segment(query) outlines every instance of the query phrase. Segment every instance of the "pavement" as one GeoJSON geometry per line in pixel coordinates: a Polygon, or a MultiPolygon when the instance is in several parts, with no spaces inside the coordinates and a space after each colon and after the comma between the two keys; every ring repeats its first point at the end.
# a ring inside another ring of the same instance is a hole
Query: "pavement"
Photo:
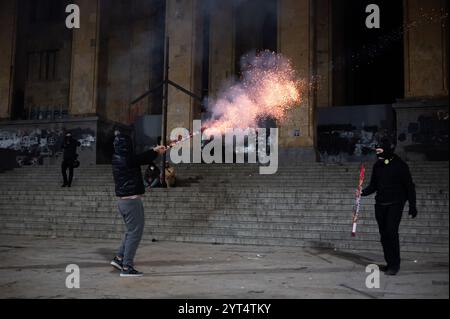
{"type": "MultiPolygon", "coordinates": [[[[136,268],[146,274],[141,278],[120,278],[119,273],[108,264],[120,242],[94,239],[49,239],[8,236],[0,236],[0,298],[5,299],[111,299],[268,299],[449,299],[449,273],[448,254],[403,254],[402,269],[396,277],[389,277],[381,273],[379,277],[379,288],[367,288],[366,278],[375,274],[365,271],[368,264],[379,264],[383,262],[381,251],[362,252],[290,247],[218,245],[166,242],[142,243],[136,258],[136,268]],[[67,289],[66,278],[73,275],[66,271],[66,266],[76,264],[80,271],[80,288],[67,289]]],[[[376,283],[376,279],[368,282],[376,283]]]]}

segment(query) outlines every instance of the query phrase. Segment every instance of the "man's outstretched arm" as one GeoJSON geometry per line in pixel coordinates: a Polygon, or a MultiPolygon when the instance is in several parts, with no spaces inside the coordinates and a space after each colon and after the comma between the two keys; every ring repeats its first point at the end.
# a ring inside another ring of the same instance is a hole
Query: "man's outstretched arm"
{"type": "Polygon", "coordinates": [[[136,165],[142,166],[143,165],[148,165],[152,163],[158,156],[163,154],[166,152],[166,148],[163,146],[158,146],[149,151],[136,155],[135,157],[135,161],[136,165]]]}

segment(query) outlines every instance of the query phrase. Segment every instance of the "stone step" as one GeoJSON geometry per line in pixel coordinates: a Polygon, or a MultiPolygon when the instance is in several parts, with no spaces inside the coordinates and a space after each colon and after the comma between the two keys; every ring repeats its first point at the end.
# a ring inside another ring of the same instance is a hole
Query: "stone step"
{"type": "MultiPolygon", "coordinates": [[[[229,169],[256,170],[265,165],[244,163],[222,164],[182,164],[173,164],[171,165],[179,169],[195,170],[204,169],[216,170],[229,169]]],[[[300,169],[323,169],[321,170],[330,169],[336,170],[349,169],[359,169],[361,163],[347,163],[331,165],[325,165],[322,163],[314,163],[308,162],[302,163],[298,162],[290,165],[288,164],[282,164],[278,165],[279,170],[300,169]]],[[[449,168],[449,161],[443,161],[441,162],[422,162],[422,163],[406,162],[411,169],[430,168],[449,168]]],[[[50,170],[61,167],[60,163],[53,165],[26,166],[19,168],[14,169],[16,170],[32,170],[36,169],[45,170],[50,170]]],[[[82,165],[81,168],[88,169],[110,170],[112,166],[111,164],[103,164],[101,165],[82,165]]],[[[366,169],[371,169],[375,163],[375,162],[366,163],[363,163],[366,169]]],[[[155,164],[160,165],[161,161],[154,161],[155,164]]]]}
{"type": "MultiPolygon", "coordinates": [[[[220,236],[214,235],[215,236],[177,235],[168,233],[154,232],[150,235],[144,234],[143,243],[149,243],[154,240],[214,244],[250,245],[265,246],[317,247],[353,250],[371,250],[380,251],[379,243],[357,239],[347,240],[341,240],[333,242],[310,241],[304,240],[286,238],[282,240],[270,238],[260,238],[220,236]]],[[[89,233],[81,231],[61,232],[55,232],[47,230],[5,229],[0,229],[0,235],[7,235],[32,236],[50,238],[90,238],[94,239],[98,238],[113,239],[119,243],[123,235],[122,233],[111,233],[107,231],[99,231],[93,236],[89,233]]],[[[438,245],[430,243],[424,245],[413,243],[402,243],[401,247],[403,252],[448,253],[448,246],[438,245]]]]}
{"type": "MultiPolygon", "coordinates": [[[[11,189],[3,191],[0,188],[0,193],[3,199],[38,200],[45,198],[60,200],[65,198],[69,201],[117,201],[114,190],[110,189],[106,191],[99,190],[96,187],[85,190],[77,190],[74,188],[70,191],[60,191],[47,187],[45,191],[35,191],[31,188],[18,190],[11,189]]],[[[319,192],[309,189],[293,191],[278,190],[273,192],[267,193],[263,191],[252,191],[244,188],[241,192],[243,198],[255,201],[266,200],[270,200],[276,203],[290,201],[301,202],[305,200],[325,200],[330,199],[354,202],[355,189],[340,189],[340,193],[335,193],[330,190],[325,190],[319,192]]],[[[202,202],[210,202],[216,200],[227,200],[239,198],[239,189],[230,190],[226,189],[209,189],[205,190],[201,189],[186,188],[182,189],[178,188],[169,191],[151,190],[141,197],[145,202],[159,201],[179,201],[184,200],[202,202]]],[[[437,190],[429,193],[418,192],[417,197],[417,203],[428,201],[438,201],[448,203],[448,193],[441,193],[437,190]]],[[[371,205],[375,203],[375,195],[362,198],[362,204],[367,204],[371,205]]]]}
{"type": "MultiPolygon", "coordinates": [[[[300,185],[295,187],[276,187],[270,188],[259,185],[255,185],[250,187],[225,186],[212,188],[194,184],[189,186],[182,186],[169,189],[158,188],[154,189],[147,189],[145,197],[154,195],[159,196],[190,196],[194,193],[199,196],[210,196],[210,194],[222,194],[223,190],[228,194],[242,194],[245,196],[252,194],[260,194],[263,196],[271,196],[272,193],[276,196],[285,194],[287,196],[307,194],[318,197],[329,196],[347,196],[355,194],[355,187],[340,187],[325,185],[317,189],[309,186],[300,185]]],[[[0,194],[32,194],[43,195],[54,194],[58,196],[87,195],[114,196],[115,186],[102,184],[104,185],[98,186],[87,185],[81,186],[75,186],[72,188],[51,187],[51,185],[46,185],[45,190],[41,187],[37,188],[27,188],[23,186],[0,187],[0,194]]],[[[417,196],[424,195],[433,195],[446,197],[449,194],[448,189],[434,186],[429,188],[421,187],[416,187],[417,196]]]]}
{"type": "MultiPolygon", "coordinates": [[[[178,182],[183,186],[197,185],[220,186],[224,187],[228,186],[245,187],[254,186],[277,187],[289,187],[310,186],[323,187],[328,186],[329,188],[334,187],[356,188],[357,183],[343,179],[314,179],[308,180],[304,179],[298,180],[278,180],[274,179],[270,180],[263,180],[249,179],[245,180],[221,179],[217,178],[208,180],[206,179],[200,179],[198,180],[177,178],[178,182]]],[[[0,181],[0,187],[6,187],[15,185],[20,186],[36,185],[36,186],[48,184],[54,187],[58,187],[61,186],[63,179],[58,177],[54,179],[28,179],[19,180],[13,179],[0,181]]],[[[87,179],[83,179],[76,177],[73,180],[73,186],[82,187],[89,185],[103,185],[111,187],[115,185],[112,179],[91,178],[87,179]]],[[[449,182],[444,181],[422,180],[414,184],[419,188],[434,187],[448,187],[449,182]]],[[[363,184],[364,187],[368,186],[369,182],[363,184]]]]}
{"type": "MultiPolygon", "coordinates": [[[[336,211],[300,210],[272,210],[262,211],[255,209],[244,211],[237,211],[233,209],[221,209],[207,210],[200,208],[195,208],[188,210],[178,208],[171,210],[161,208],[145,207],[145,213],[150,217],[158,217],[170,219],[213,220],[240,220],[244,221],[248,220],[257,221],[259,220],[300,222],[311,219],[325,223],[332,221],[342,221],[346,224],[352,216],[352,212],[335,210],[336,211]]],[[[25,205],[21,207],[17,206],[8,207],[2,206],[2,216],[42,216],[51,218],[55,217],[106,218],[119,218],[117,207],[112,208],[104,207],[95,208],[85,207],[58,207],[48,208],[43,206],[31,205],[25,205]]],[[[427,211],[420,211],[420,216],[414,220],[410,220],[407,214],[408,210],[404,211],[403,222],[418,226],[422,223],[434,222],[438,226],[447,227],[449,216],[443,212],[439,213],[427,211]]],[[[359,219],[375,223],[374,210],[362,211],[359,219]]]]}
{"type": "MultiPolygon", "coordinates": [[[[151,228],[184,227],[201,227],[222,229],[223,228],[245,229],[251,231],[283,231],[316,232],[341,231],[346,232],[351,226],[349,222],[340,220],[334,221],[330,220],[326,222],[322,221],[301,219],[301,222],[280,222],[275,223],[269,220],[265,220],[259,219],[255,221],[228,220],[224,219],[193,220],[188,218],[184,219],[173,219],[161,218],[161,216],[153,216],[147,218],[146,225],[151,228]]],[[[90,227],[107,227],[113,225],[122,229],[123,223],[120,219],[93,217],[84,218],[65,216],[27,216],[23,215],[22,217],[14,216],[5,216],[2,221],[5,228],[11,227],[16,228],[20,225],[24,226],[37,223],[46,223],[50,229],[61,225],[70,224],[88,225],[90,227]]],[[[413,234],[419,236],[448,236],[448,227],[441,226],[417,225],[403,223],[401,229],[401,234],[413,234]]],[[[361,221],[359,229],[361,233],[378,233],[378,228],[375,222],[361,221]]]]}
{"type": "MultiPolygon", "coordinates": [[[[163,233],[186,236],[215,236],[219,237],[226,236],[246,238],[270,238],[277,239],[281,242],[286,239],[292,239],[318,241],[326,241],[333,242],[341,240],[345,240],[350,237],[350,233],[340,228],[336,230],[329,230],[326,232],[318,232],[310,229],[306,229],[302,232],[296,229],[284,229],[280,231],[275,231],[268,229],[244,229],[235,227],[200,227],[168,226],[153,230],[150,226],[146,228],[145,233],[154,237],[156,233],[163,233]]],[[[59,237],[62,233],[65,236],[71,232],[84,232],[86,237],[94,237],[99,234],[98,232],[123,233],[123,226],[117,225],[67,223],[54,225],[53,228],[48,228],[48,223],[29,223],[27,224],[18,223],[14,224],[6,224],[5,229],[47,231],[54,234],[59,237]]],[[[448,245],[448,236],[442,235],[433,235],[419,236],[416,234],[401,234],[401,241],[405,243],[444,245],[448,245]]],[[[379,235],[374,232],[372,233],[358,232],[358,240],[371,241],[375,242],[379,239],[379,235]]]]}
{"type": "MultiPolygon", "coordinates": [[[[329,176],[342,176],[352,178],[359,176],[359,171],[323,171],[319,170],[291,171],[278,171],[277,173],[268,175],[263,175],[256,171],[252,172],[248,171],[232,170],[221,171],[201,170],[175,170],[181,176],[186,176],[190,177],[197,176],[240,176],[265,177],[295,177],[300,176],[309,177],[322,176],[320,177],[329,176]]],[[[14,171],[6,172],[0,175],[0,178],[5,178],[9,176],[19,177],[28,176],[32,177],[47,176],[59,176],[61,173],[61,168],[49,171],[34,170],[36,171],[14,171]]],[[[104,176],[113,177],[112,170],[107,171],[95,170],[81,170],[75,169],[75,174],[79,176],[104,176]]],[[[420,171],[414,170],[410,172],[414,176],[426,176],[437,177],[441,174],[450,171],[447,169],[437,170],[431,169],[420,171]]],[[[366,171],[366,176],[371,177],[371,171],[366,171]]],[[[142,173],[146,172],[142,169],[142,173]]]]}
{"type": "MultiPolygon", "coordinates": [[[[359,164],[347,164],[342,166],[303,163],[286,167],[280,167],[277,174],[268,176],[259,175],[259,165],[177,165],[177,175],[184,186],[172,189],[151,189],[144,198],[147,227],[145,231],[145,239],[189,241],[208,243],[222,243],[332,247],[351,249],[380,249],[378,229],[373,212],[374,196],[363,199],[357,238],[350,238],[351,217],[354,204],[354,195],[358,176],[359,164]]],[[[63,189],[59,188],[61,179],[59,166],[25,168],[3,173],[0,177],[0,213],[4,226],[0,230],[0,234],[27,234],[35,236],[55,236],[121,239],[124,227],[117,209],[111,165],[83,167],[76,171],[73,189],[63,189]]],[[[448,252],[449,215],[448,210],[448,162],[430,163],[410,163],[412,175],[416,183],[419,217],[413,221],[407,217],[407,205],[401,227],[402,251],[448,252]]],[[[367,163],[367,176],[370,176],[372,163],[367,163]]]]}
{"type": "MultiPolygon", "coordinates": [[[[334,218],[343,220],[346,224],[353,214],[348,211],[338,211],[292,210],[274,210],[263,211],[256,209],[248,210],[240,212],[233,209],[218,209],[207,211],[201,208],[187,210],[183,209],[176,209],[168,210],[164,208],[145,208],[147,216],[157,216],[161,215],[167,218],[177,218],[180,216],[187,216],[193,220],[206,220],[212,218],[247,219],[255,219],[260,220],[264,219],[275,220],[293,219],[302,221],[305,218],[318,218],[323,219],[325,223],[334,218]]],[[[32,205],[30,206],[17,206],[10,208],[2,207],[2,215],[15,214],[20,217],[20,214],[35,215],[45,214],[45,216],[78,216],[82,218],[97,217],[116,218],[120,219],[116,208],[110,208],[100,207],[94,209],[90,207],[49,207],[32,205]]],[[[430,220],[442,223],[442,226],[447,227],[449,218],[447,213],[441,213],[421,211],[419,218],[413,221],[406,220],[406,209],[404,213],[406,221],[415,224],[430,220]]],[[[361,213],[361,220],[374,220],[374,213],[372,209],[361,213]]]]}
{"type": "MultiPolygon", "coordinates": [[[[175,167],[176,172],[184,176],[206,175],[207,176],[218,175],[216,176],[234,175],[271,176],[288,176],[293,174],[296,176],[300,175],[307,176],[322,176],[326,175],[345,176],[359,176],[359,169],[333,170],[314,169],[296,170],[285,170],[279,169],[275,174],[263,175],[257,170],[241,170],[237,169],[213,170],[206,169],[190,170],[179,169],[175,167]]],[[[19,169],[2,173],[0,177],[9,176],[34,176],[57,175],[61,174],[61,168],[57,168],[52,170],[43,170],[37,169],[30,171],[19,169]]],[[[105,170],[92,169],[92,170],[76,169],[73,171],[79,175],[98,175],[113,176],[113,169],[105,170]]],[[[449,172],[447,168],[443,169],[426,168],[419,170],[411,170],[411,174],[413,175],[426,176],[428,172],[431,176],[435,176],[440,173],[449,172]]],[[[372,170],[366,170],[366,176],[370,177],[372,170]]],[[[145,172],[144,168],[141,172],[145,172]]]]}
{"type": "MultiPolygon", "coordinates": [[[[223,204],[219,204],[207,206],[199,204],[195,205],[182,204],[176,205],[156,205],[148,203],[144,203],[144,207],[149,211],[161,211],[182,213],[186,211],[203,211],[210,214],[218,211],[220,212],[237,210],[241,210],[248,214],[256,212],[263,214],[263,212],[269,212],[273,214],[278,211],[287,212],[294,214],[304,212],[319,212],[339,214],[347,214],[353,211],[353,205],[342,205],[342,207],[338,207],[322,205],[316,205],[300,204],[291,206],[267,205],[251,205],[223,204]]],[[[112,205],[86,204],[71,203],[65,205],[61,204],[57,205],[46,202],[26,202],[22,203],[4,203],[0,204],[0,209],[5,210],[16,210],[21,208],[32,209],[40,209],[43,205],[47,210],[54,211],[58,211],[77,210],[91,212],[113,211],[117,210],[117,205],[111,204],[112,205]]],[[[425,214],[430,215],[434,214],[437,216],[448,214],[448,206],[434,206],[432,207],[419,205],[417,208],[420,214],[425,214]]],[[[361,214],[366,214],[375,210],[372,205],[361,206],[361,214]]],[[[404,211],[407,212],[409,208],[405,207],[404,211]]]]}
{"type": "MultiPolygon", "coordinates": [[[[151,218],[165,220],[183,220],[188,222],[203,221],[217,222],[222,221],[251,222],[296,223],[302,223],[327,224],[331,223],[349,225],[349,214],[341,214],[314,212],[300,212],[296,214],[279,214],[279,212],[254,214],[238,213],[233,213],[226,211],[216,211],[212,214],[199,211],[184,212],[182,213],[167,211],[159,211],[151,210],[148,214],[147,218],[151,218]]],[[[113,221],[121,220],[118,213],[109,211],[97,212],[88,212],[80,210],[67,210],[51,211],[43,209],[28,209],[23,208],[16,210],[4,210],[1,215],[6,219],[14,219],[21,220],[25,218],[31,218],[44,219],[50,221],[57,219],[64,218],[78,219],[85,222],[91,218],[102,220],[106,223],[110,223],[113,221]]],[[[412,220],[408,218],[403,218],[402,225],[416,227],[428,226],[435,227],[448,228],[448,216],[441,214],[422,213],[419,218],[412,220]]],[[[373,213],[368,213],[361,217],[359,223],[367,225],[377,225],[373,213]]]]}
{"type": "MultiPolygon", "coordinates": [[[[240,192],[236,191],[231,191],[224,194],[216,195],[213,200],[223,199],[226,200],[237,197],[246,197],[242,200],[269,202],[276,200],[290,203],[293,202],[313,202],[324,201],[336,203],[345,201],[346,202],[355,200],[353,193],[344,194],[328,193],[289,193],[285,192],[281,193],[276,192],[270,193],[263,193],[244,191],[240,192]]],[[[38,194],[34,191],[18,193],[13,191],[0,192],[0,201],[31,200],[40,200],[44,198],[55,200],[63,198],[68,201],[115,201],[118,197],[108,192],[89,193],[77,192],[71,192],[67,195],[44,192],[38,194]]],[[[194,195],[187,193],[160,192],[158,193],[153,193],[147,197],[144,197],[144,201],[152,200],[180,200],[193,202],[196,201],[206,201],[211,200],[211,193],[198,193],[194,195]]],[[[418,202],[422,204],[428,203],[431,201],[441,201],[448,202],[448,194],[431,193],[427,194],[418,193],[416,197],[418,202]]],[[[366,203],[375,203],[374,196],[363,198],[366,203]]]]}
{"type": "MultiPolygon", "coordinates": [[[[193,163],[189,164],[172,164],[179,169],[196,169],[194,170],[202,169],[219,170],[232,168],[237,169],[258,170],[261,165],[260,164],[242,163],[206,164],[193,163]]],[[[298,162],[287,165],[279,165],[279,169],[331,169],[336,170],[352,168],[359,168],[361,163],[345,163],[328,165],[330,164],[307,162],[298,162]]],[[[406,162],[411,169],[422,168],[449,168],[449,161],[436,161],[434,162],[406,162]]],[[[31,166],[27,166],[20,168],[22,170],[30,170],[39,169],[43,170],[47,169],[49,170],[59,168],[61,164],[57,164],[53,165],[44,165],[32,167],[31,166]]],[[[111,169],[111,164],[102,164],[100,165],[83,165],[82,169],[102,169],[106,170],[111,169]]],[[[364,162],[365,168],[371,169],[375,162],[364,162]]],[[[159,164],[158,160],[154,163],[159,164]]],[[[18,168],[14,170],[19,170],[18,168]]]]}
{"type": "MultiPolygon", "coordinates": [[[[264,214],[264,212],[268,212],[273,215],[276,212],[291,212],[291,214],[299,214],[303,212],[322,212],[338,214],[351,214],[353,207],[352,205],[342,205],[339,207],[320,205],[310,205],[300,204],[289,206],[280,206],[270,207],[264,204],[262,208],[255,205],[240,206],[229,204],[218,205],[210,207],[206,207],[202,204],[196,205],[181,205],[170,207],[164,204],[156,205],[144,202],[145,209],[149,211],[158,211],[180,213],[188,211],[202,211],[211,214],[214,212],[219,212],[241,210],[245,214],[264,214]]],[[[116,211],[118,206],[114,204],[102,205],[94,203],[81,203],[77,202],[69,204],[62,202],[58,204],[41,202],[9,203],[0,203],[0,208],[2,211],[23,209],[39,210],[43,208],[50,211],[59,211],[76,210],[89,212],[116,211]]],[[[434,215],[439,216],[448,214],[448,206],[431,207],[423,206],[417,206],[421,215],[434,215]]],[[[374,211],[372,206],[361,206],[361,214],[374,211]]],[[[409,209],[405,207],[405,213],[409,209]]]]}
{"type": "MultiPolygon", "coordinates": [[[[194,173],[184,173],[176,171],[176,176],[183,178],[199,178],[212,179],[210,178],[248,177],[254,179],[266,180],[271,179],[277,179],[281,180],[288,179],[298,180],[305,179],[313,179],[317,178],[322,179],[334,179],[343,178],[349,180],[358,180],[359,175],[357,174],[341,173],[343,174],[329,173],[322,174],[314,173],[306,174],[293,172],[284,174],[264,175],[235,172],[221,173],[223,174],[202,172],[194,173]]],[[[19,179],[22,178],[57,178],[62,176],[60,172],[55,172],[51,173],[21,174],[14,175],[10,174],[4,174],[0,175],[0,180],[5,180],[13,178],[19,179]]],[[[449,173],[447,170],[442,172],[438,172],[434,174],[427,174],[426,172],[419,174],[412,172],[412,176],[415,182],[419,181],[423,178],[431,180],[448,180],[445,175],[449,173]]],[[[112,179],[113,175],[109,173],[100,173],[96,172],[90,173],[80,173],[76,170],[73,176],[85,178],[99,178],[112,179]]],[[[369,180],[371,175],[368,173],[364,179],[369,180]]]]}
{"type": "MultiPolygon", "coordinates": [[[[254,194],[260,194],[261,196],[288,197],[304,195],[310,195],[314,197],[335,196],[338,198],[353,196],[355,193],[355,188],[351,187],[329,187],[325,186],[317,189],[306,186],[269,188],[261,186],[245,187],[217,187],[213,188],[196,185],[187,186],[165,189],[160,188],[147,190],[144,198],[155,196],[160,197],[172,197],[170,196],[181,197],[192,196],[193,193],[197,196],[206,196],[210,197],[213,194],[221,194],[225,192],[228,194],[234,194],[239,193],[248,196],[254,194]]],[[[81,196],[89,196],[91,195],[103,197],[115,197],[115,187],[106,185],[98,186],[83,186],[70,188],[52,187],[47,184],[44,190],[42,187],[37,188],[13,187],[0,187],[0,194],[9,194],[26,195],[33,194],[45,196],[49,194],[54,194],[61,197],[76,195],[81,196]]],[[[417,196],[441,196],[447,199],[449,194],[448,189],[444,189],[439,187],[427,188],[416,188],[417,196]]],[[[371,196],[364,199],[370,200],[371,196]]]]}
{"type": "MultiPolygon", "coordinates": [[[[275,174],[267,175],[262,175],[256,171],[254,172],[234,170],[221,171],[199,170],[195,171],[183,170],[176,170],[177,174],[181,176],[191,177],[202,176],[210,177],[215,176],[223,177],[224,176],[246,176],[266,178],[269,177],[289,177],[293,178],[300,177],[321,177],[330,176],[354,178],[359,176],[359,171],[322,171],[318,170],[298,171],[279,171],[275,174]]],[[[34,170],[36,171],[12,171],[1,174],[0,178],[15,177],[28,177],[61,176],[61,169],[49,171],[34,170]]],[[[439,170],[427,169],[429,170],[417,171],[411,171],[412,176],[425,177],[439,177],[444,178],[443,174],[447,173],[448,169],[439,170]]],[[[75,176],[101,176],[112,177],[113,175],[111,170],[107,171],[95,170],[90,171],[84,170],[75,170],[75,176]]],[[[366,171],[366,175],[369,179],[371,175],[371,171],[366,171]]],[[[141,172],[144,173],[145,169],[141,172]]]]}
{"type": "MultiPolygon", "coordinates": [[[[294,188],[304,190],[315,188],[317,192],[323,190],[330,191],[335,191],[338,189],[346,189],[355,191],[356,187],[354,183],[333,183],[329,182],[301,183],[290,182],[278,183],[274,182],[268,183],[259,183],[249,182],[234,183],[212,182],[185,183],[181,181],[184,184],[180,187],[176,187],[173,189],[190,189],[202,191],[214,188],[214,190],[223,190],[240,188],[241,189],[250,189],[266,191],[269,189],[282,189],[294,188]]],[[[14,182],[0,183],[0,191],[5,189],[24,190],[40,188],[44,185],[49,189],[56,191],[65,191],[61,189],[62,181],[53,181],[43,182],[14,182]]],[[[82,181],[75,179],[72,184],[73,188],[68,191],[79,190],[90,190],[99,188],[109,190],[114,190],[114,186],[113,182],[103,182],[95,180],[89,181],[82,181]]],[[[423,190],[427,192],[444,192],[448,193],[448,185],[438,182],[431,184],[420,184],[416,185],[416,192],[423,190]]]]}

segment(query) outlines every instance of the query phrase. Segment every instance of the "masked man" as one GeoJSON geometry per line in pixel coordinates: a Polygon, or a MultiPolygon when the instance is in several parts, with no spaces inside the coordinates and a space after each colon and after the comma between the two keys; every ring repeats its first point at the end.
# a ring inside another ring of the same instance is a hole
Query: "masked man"
{"type": "Polygon", "coordinates": [[[371,179],[369,186],[362,191],[362,196],[368,196],[376,192],[376,198],[375,212],[376,218],[379,228],[384,255],[387,265],[379,268],[387,275],[395,275],[399,272],[401,260],[400,258],[399,227],[406,201],[409,201],[409,215],[414,219],[417,215],[415,186],[412,179],[408,165],[399,157],[394,152],[394,145],[387,139],[385,139],[378,145],[376,150],[378,161],[374,164],[371,179]]]}
{"type": "Polygon", "coordinates": [[[67,133],[64,140],[62,147],[63,151],[63,160],[61,168],[62,172],[63,179],[64,181],[62,187],[70,187],[72,186],[74,167],[74,163],[78,157],[77,152],[77,147],[81,146],[81,143],[73,138],[71,133],[67,133]],[[69,177],[67,177],[67,170],[69,170],[69,177]]]}
{"type": "Polygon", "coordinates": [[[134,268],[134,258],[143,235],[144,225],[144,209],[141,197],[145,192],[141,168],[142,165],[148,165],[155,160],[157,156],[165,153],[167,149],[163,146],[159,146],[151,150],[139,155],[134,155],[132,142],[130,137],[117,131],[115,131],[114,152],[112,162],[116,196],[119,198],[118,203],[118,207],[119,211],[122,216],[126,226],[126,233],[124,239],[116,257],[111,261],[111,265],[121,271],[120,277],[141,277],[143,274],[134,268]]]}

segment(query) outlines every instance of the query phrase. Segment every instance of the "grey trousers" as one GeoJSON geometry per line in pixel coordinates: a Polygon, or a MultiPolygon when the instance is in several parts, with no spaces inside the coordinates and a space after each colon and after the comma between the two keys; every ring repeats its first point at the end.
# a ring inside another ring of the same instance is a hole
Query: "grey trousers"
{"type": "Polygon", "coordinates": [[[137,249],[142,239],[145,221],[144,216],[144,209],[142,201],[139,197],[138,199],[120,200],[118,202],[118,209],[124,220],[126,228],[126,232],[121,246],[118,253],[118,256],[123,258],[123,265],[134,267],[134,260],[137,249]]]}

